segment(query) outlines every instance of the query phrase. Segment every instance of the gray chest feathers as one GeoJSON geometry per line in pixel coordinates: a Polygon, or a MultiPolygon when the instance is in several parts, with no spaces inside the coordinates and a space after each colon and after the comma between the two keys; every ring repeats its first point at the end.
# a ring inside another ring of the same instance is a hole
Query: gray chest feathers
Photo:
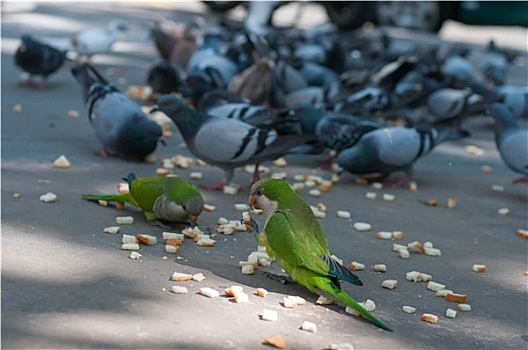
{"type": "Polygon", "coordinates": [[[153,207],[153,211],[159,219],[168,221],[181,222],[187,222],[187,213],[182,206],[177,204],[174,202],[169,200],[166,195],[162,195],[156,199],[153,207]]]}

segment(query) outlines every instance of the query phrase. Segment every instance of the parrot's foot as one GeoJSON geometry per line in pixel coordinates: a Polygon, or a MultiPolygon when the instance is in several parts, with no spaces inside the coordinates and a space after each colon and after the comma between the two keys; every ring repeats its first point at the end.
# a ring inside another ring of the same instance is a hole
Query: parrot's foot
{"type": "Polygon", "coordinates": [[[241,224],[245,226],[247,231],[250,232],[260,233],[259,228],[257,222],[253,219],[252,218],[248,221],[241,219],[241,224]]]}
{"type": "Polygon", "coordinates": [[[262,275],[273,280],[281,282],[283,284],[289,284],[295,282],[288,276],[276,274],[269,272],[262,272],[262,275]]]}
{"type": "Polygon", "coordinates": [[[160,227],[164,229],[172,230],[173,228],[172,226],[159,220],[147,220],[147,223],[154,226],[160,227]]]}

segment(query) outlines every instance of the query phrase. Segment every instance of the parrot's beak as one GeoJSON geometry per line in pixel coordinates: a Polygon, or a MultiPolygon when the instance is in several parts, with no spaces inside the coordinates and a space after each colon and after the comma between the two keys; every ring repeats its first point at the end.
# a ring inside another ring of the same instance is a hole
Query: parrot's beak
{"type": "Polygon", "coordinates": [[[189,214],[188,217],[188,222],[192,225],[196,225],[197,219],[198,219],[198,215],[189,214]]]}
{"type": "Polygon", "coordinates": [[[250,195],[248,199],[248,201],[250,209],[261,209],[257,202],[255,197],[251,195],[250,195]]]}

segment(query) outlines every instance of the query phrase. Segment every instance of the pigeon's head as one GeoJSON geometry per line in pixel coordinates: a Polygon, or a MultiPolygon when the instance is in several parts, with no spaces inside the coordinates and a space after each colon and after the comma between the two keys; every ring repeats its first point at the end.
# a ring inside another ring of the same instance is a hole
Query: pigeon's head
{"type": "Polygon", "coordinates": [[[346,149],[342,151],[336,156],[335,160],[339,168],[338,172],[339,176],[343,171],[348,171],[354,174],[362,174],[366,172],[363,170],[365,167],[365,162],[368,163],[370,158],[364,154],[364,148],[359,143],[354,146],[346,149]]]}
{"type": "Polygon", "coordinates": [[[123,32],[127,30],[128,30],[128,28],[123,20],[119,19],[117,20],[112,20],[108,25],[108,31],[111,32],[123,32]]]}
{"type": "Polygon", "coordinates": [[[156,105],[152,106],[151,112],[160,111],[164,113],[170,117],[175,117],[179,114],[188,110],[189,108],[184,101],[179,98],[171,94],[167,94],[162,96],[158,99],[156,105]]]}

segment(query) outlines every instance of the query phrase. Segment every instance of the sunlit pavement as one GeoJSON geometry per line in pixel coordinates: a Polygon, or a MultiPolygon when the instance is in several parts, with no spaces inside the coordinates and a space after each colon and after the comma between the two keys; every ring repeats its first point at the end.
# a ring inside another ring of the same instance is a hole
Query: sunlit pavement
{"type": "MultiPolygon", "coordinates": [[[[112,18],[124,18],[131,29],[111,54],[95,56],[93,62],[123,90],[132,85],[144,85],[147,69],[157,61],[156,53],[146,34],[157,15],[183,20],[206,11],[200,3],[51,3],[39,4],[33,12],[9,12],[2,15],[2,348],[226,348],[247,349],[270,348],[262,343],[267,337],[280,333],[290,349],[325,349],[332,343],[349,343],[358,348],[526,348],[527,342],[527,241],[514,235],[517,229],[527,229],[526,186],[510,184],[515,175],[500,160],[486,117],[476,118],[466,123],[472,138],[444,144],[417,163],[414,178],[419,190],[366,187],[356,184],[355,177],[346,174],[320,198],[311,197],[306,190],[301,194],[309,204],[324,203],[328,216],[320,221],[326,232],[332,253],[346,262],[359,261],[367,267],[358,273],[365,285],[360,288],[344,284],[343,288],[358,301],[373,300],[377,307],[375,315],[395,329],[391,334],[344,312],[340,305],[315,306],[316,297],[300,286],[280,284],[260,275],[242,275],[238,264],[257,248],[252,234],[238,232],[230,236],[216,235],[217,245],[206,249],[186,240],[178,255],[165,254],[161,238],[162,229],[145,224],[143,213],[100,206],[79,199],[82,193],[115,192],[117,183],[132,170],[139,176],[153,176],[161,160],[177,154],[189,155],[175,127],[166,147],[156,149],[157,164],[134,163],[112,158],[104,159],[91,154],[99,147],[87,119],[79,87],[66,67],[49,79],[50,90],[42,92],[17,86],[20,78],[12,57],[21,34],[28,32],[60,43],[77,30],[93,26],[105,26],[112,18]],[[410,283],[404,278],[409,271],[422,271],[455,292],[468,295],[471,312],[459,312],[455,320],[445,317],[446,309],[457,307],[426,288],[426,283],[410,283]],[[406,261],[390,250],[394,242],[375,239],[378,231],[404,231],[403,243],[430,241],[443,252],[439,258],[414,253],[406,261]],[[132,234],[146,233],[158,236],[158,245],[141,247],[141,260],[129,260],[130,252],[120,250],[121,233],[132,234]],[[250,296],[249,303],[237,304],[223,295],[224,288],[241,284],[250,296]],[[120,235],[103,234],[103,228],[114,225],[115,216],[133,215],[135,224],[121,227],[120,235]],[[204,273],[205,281],[173,282],[168,279],[175,272],[204,273]],[[289,310],[280,304],[286,295],[301,295],[308,303],[289,310]],[[52,162],[63,153],[72,163],[70,169],[54,169],[52,162]],[[201,286],[217,289],[222,296],[210,299],[196,293],[201,286]],[[276,323],[260,320],[264,308],[279,311],[276,323]],[[59,195],[56,203],[40,203],[39,196],[51,191],[59,195]],[[358,221],[372,224],[372,232],[356,232],[351,226],[358,221]],[[316,323],[317,334],[299,330],[304,320],[316,323]],[[398,287],[391,291],[380,286],[384,279],[398,279],[398,287]],[[422,313],[433,313],[439,318],[435,325],[419,320],[422,313]],[[186,286],[190,294],[177,295],[170,292],[173,285],[186,286]],[[336,218],[337,209],[352,212],[351,220],[336,218]],[[271,291],[265,299],[253,294],[259,286],[271,291]],[[388,265],[385,273],[373,272],[372,265],[380,263],[388,265]],[[448,210],[443,204],[450,198],[457,198],[457,207],[448,210]],[[415,315],[402,312],[404,304],[418,308],[415,315]],[[485,273],[472,272],[473,264],[487,265],[485,273]],[[438,206],[425,206],[422,201],[436,198],[438,206]],[[384,193],[395,195],[393,203],[382,199],[384,193]],[[377,200],[366,199],[366,192],[377,192],[377,200]],[[491,191],[492,185],[503,186],[504,192],[491,191]],[[509,216],[499,215],[500,208],[509,208],[509,216]],[[68,111],[79,111],[78,118],[68,117],[68,111]],[[482,172],[481,167],[490,165],[492,173],[482,172]],[[22,108],[18,114],[12,110],[17,103],[22,108]]],[[[526,52],[526,29],[469,27],[450,21],[437,36],[391,29],[392,36],[435,43],[438,39],[473,44],[477,60],[480,46],[493,37],[499,44],[526,52]]],[[[240,169],[233,180],[244,187],[235,197],[207,191],[203,192],[206,203],[216,205],[216,211],[203,213],[199,220],[201,229],[216,229],[217,218],[241,219],[241,213],[234,210],[235,203],[246,203],[250,174],[240,169]]],[[[295,174],[317,175],[330,180],[332,173],[317,168],[313,160],[287,156],[288,168],[275,168],[270,162],[271,171],[285,171],[292,182],[295,174]]],[[[174,173],[186,178],[195,170],[204,173],[203,183],[216,181],[223,173],[218,169],[194,163],[189,169],[174,169],[174,173]]],[[[325,14],[318,5],[308,4],[297,24],[304,27],[325,21],[325,14]]],[[[526,84],[527,55],[516,60],[510,71],[509,84],[526,84]]],[[[297,3],[281,9],[280,21],[296,20],[297,3]]],[[[239,8],[232,16],[242,19],[243,11],[239,8]]]]}

